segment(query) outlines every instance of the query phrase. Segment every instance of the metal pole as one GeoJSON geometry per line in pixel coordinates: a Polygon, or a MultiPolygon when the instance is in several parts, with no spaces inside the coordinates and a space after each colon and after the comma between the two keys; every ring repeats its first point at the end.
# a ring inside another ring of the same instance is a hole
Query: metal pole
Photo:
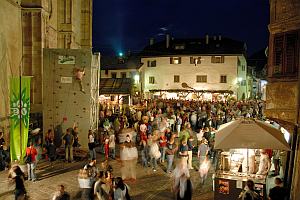
{"type": "Polygon", "coordinates": [[[20,161],[24,160],[23,159],[22,150],[23,149],[22,146],[22,98],[21,94],[22,90],[22,79],[21,81],[22,74],[22,70],[20,65],[20,73],[19,80],[20,78],[19,85],[19,107],[20,111],[19,109],[20,121],[19,125],[20,127],[20,161]]]}

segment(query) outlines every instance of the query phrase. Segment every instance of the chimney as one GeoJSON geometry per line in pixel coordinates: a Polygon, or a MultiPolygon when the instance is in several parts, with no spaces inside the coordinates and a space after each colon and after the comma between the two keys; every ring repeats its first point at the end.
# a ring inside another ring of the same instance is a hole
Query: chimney
{"type": "Polygon", "coordinates": [[[154,44],[154,38],[150,38],[149,42],[150,46],[154,44]]]}
{"type": "Polygon", "coordinates": [[[218,37],[219,41],[221,41],[222,37],[220,34],[218,37]]]}
{"type": "Polygon", "coordinates": [[[168,34],[166,34],[166,48],[169,48],[170,44],[170,35],[168,34]]]}
{"type": "Polygon", "coordinates": [[[214,41],[216,41],[217,37],[218,36],[213,36],[214,41]]]}
{"type": "Polygon", "coordinates": [[[209,42],[209,35],[207,33],[205,37],[206,39],[206,43],[208,46],[209,42]]]}

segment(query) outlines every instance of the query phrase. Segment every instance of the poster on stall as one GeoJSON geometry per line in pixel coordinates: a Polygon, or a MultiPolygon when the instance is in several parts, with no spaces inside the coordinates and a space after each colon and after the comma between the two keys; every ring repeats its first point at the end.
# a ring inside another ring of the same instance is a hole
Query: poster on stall
{"type": "Polygon", "coordinates": [[[219,193],[224,194],[229,194],[229,181],[221,180],[219,180],[219,193]]]}

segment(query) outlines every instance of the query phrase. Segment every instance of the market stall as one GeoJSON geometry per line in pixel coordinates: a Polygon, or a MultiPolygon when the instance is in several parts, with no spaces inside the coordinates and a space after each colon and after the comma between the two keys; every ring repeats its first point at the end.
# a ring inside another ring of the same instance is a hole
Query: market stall
{"type": "Polygon", "coordinates": [[[214,198],[216,200],[227,200],[238,199],[245,187],[247,179],[251,179],[254,181],[256,190],[263,199],[267,199],[266,191],[267,177],[270,166],[270,162],[268,158],[268,149],[285,150],[289,152],[290,148],[281,131],[262,121],[251,119],[238,119],[221,126],[215,136],[215,143],[214,148],[220,150],[217,168],[214,177],[214,189],[215,193],[214,198]]]}

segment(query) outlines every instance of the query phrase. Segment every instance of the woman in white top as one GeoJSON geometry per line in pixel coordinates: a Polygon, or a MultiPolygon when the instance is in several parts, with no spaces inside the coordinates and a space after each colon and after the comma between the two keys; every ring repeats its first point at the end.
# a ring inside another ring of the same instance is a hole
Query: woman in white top
{"type": "Polygon", "coordinates": [[[128,185],[124,183],[121,177],[117,177],[116,179],[115,177],[115,185],[116,187],[114,193],[114,200],[129,200],[131,199],[129,195],[129,189],[130,189],[128,185]]]}

